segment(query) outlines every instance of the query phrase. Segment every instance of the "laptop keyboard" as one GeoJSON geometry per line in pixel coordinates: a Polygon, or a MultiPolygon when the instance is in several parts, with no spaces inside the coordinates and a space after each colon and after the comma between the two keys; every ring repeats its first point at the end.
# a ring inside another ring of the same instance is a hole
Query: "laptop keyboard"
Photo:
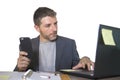
{"type": "Polygon", "coordinates": [[[81,71],[83,75],[84,74],[94,75],[94,70],[92,70],[88,71],[88,70],[81,69],[76,71],[79,73],[80,72],[81,74],[81,71]]]}

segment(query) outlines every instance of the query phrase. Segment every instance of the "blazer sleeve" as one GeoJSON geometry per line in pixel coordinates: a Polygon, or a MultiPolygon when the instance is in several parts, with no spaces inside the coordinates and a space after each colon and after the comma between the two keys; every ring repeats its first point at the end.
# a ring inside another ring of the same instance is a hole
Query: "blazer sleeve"
{"type": "Polygon", "coordinates": [[[74,39],[72,44],[73,48],[72,47],[73,51],[72,49],[73,53],[73,57],[72,62],[73,66],[77,65],[78,64],[80,60],[78,52],[76,47],[76,43],[74,39]]]}

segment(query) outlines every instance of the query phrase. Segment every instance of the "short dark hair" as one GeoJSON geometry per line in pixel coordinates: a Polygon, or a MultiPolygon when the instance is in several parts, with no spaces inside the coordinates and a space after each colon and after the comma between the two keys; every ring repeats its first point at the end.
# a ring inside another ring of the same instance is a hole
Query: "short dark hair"
{"type": "Polygon", "coordinates": [[[33,18],[34,24],[39,26],[41,23],[41,19],[44,17],[48,16],[52,17],[56,17],[56,12],[53,10],[49,8],[45,7],[39,7],[34,13],[33,18]]]}

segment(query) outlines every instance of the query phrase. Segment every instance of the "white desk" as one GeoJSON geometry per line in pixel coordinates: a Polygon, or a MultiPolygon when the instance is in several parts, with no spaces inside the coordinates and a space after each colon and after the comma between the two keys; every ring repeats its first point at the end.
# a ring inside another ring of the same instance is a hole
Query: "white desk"
{"type": "MultiPolygon", "coordinates": [[[[83,78],[69,75],[63,74],[57,74],[57,77],[54,73],[50,73],[38,72],[33,72],[33,73],[30,78],[26,79],[28,80],[90,80],[92,79],[83,78]],[[47,75],[45,76],[49,75],[51,77],[49,79],[47,78],[43,78],[39,77],[42,75],[47,75]]],[[[6,72],[0,72],[0,80],[22,80],[22,77],[25,72],[8,72],[4,71],[6,72]]],[[[99,80],[120,80],[120,77],[114,77],[112,78],[98,79],[99,80]]]]}
{"type": "MultiPolygon", "coordinates": [[[[60,75],[60,74],[55,75],[54,73],[40,72],[33,72],[33,74],[28,78],[26,79],[29,80],[61,80],[60,75]]],[[[22,80],[22,77],[25,72],[0,72],[0,80],[22,80]]]]}

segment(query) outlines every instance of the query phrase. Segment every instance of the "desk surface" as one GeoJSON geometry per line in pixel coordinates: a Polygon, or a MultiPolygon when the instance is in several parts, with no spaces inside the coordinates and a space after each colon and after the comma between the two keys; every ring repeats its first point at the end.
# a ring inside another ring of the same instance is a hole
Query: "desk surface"
{"type": "MultiPolygon", "coordinates": [[[[90,79],[79,77],[74,76],[70,75],[68,75],[70,79],[68,79],[69,80],[93,80],[95,79],[90,79]]],[[[96,80],[120,80],[120,77],[113,77],[111,78],[99,79],[96,80]]],[[[63,78],[60,80],[67,80],[67,79],[63,78]]],[[[63,74],[60,76],[62,76],[67,74],[63,74]]]]}
{"type": "MultiPolygon", "coordinates": [[[[61,74],[61,76],[64,76],[65,76],[65,75],[69,77],[69,79],[66,79],[63,77],[62,78],[61,80],[95,80],[93,79],[89,79],[80,77],[69,75],[65,74],[61,74]]],[[[120,77],[114,77],[110,78],[98,79],[96,80],[120,80],[120,77]]]]}
{"type": "MultiPolygon", "coordinates": [[[[22,80],[22,78],[21,78],[24,73],[24,72],[8,72],[6,71],[4,72],[2,71],[2,72],[0,72],[0,80],[22,80]]],[[[58,76],[55,77],[54,76],[51,79],[43,78],[43,79],[39,79],[39,80],[91,80],[91,79],[86,79],[86,78],[76,77],[77,76],[67,75],[67,74],[62,74],[62,73],[59,73],[58,76]]],[[[37,80],[39,75],[40,76],[42,73],[41,72],[35,72],[32,74],[31,78],[28,79],[27,80],[37,80]]],[[[113,77],[113,78],[99,79],[99,80],[120,80],[120,77],[113,77]]],[[[47,73],[48,75],[54,75],[50,73],[51,74],[47,73]]],[[[92,80],[94,80],[92,79],[92,80]]],[[[46,74],[46,73],[45,74],[46,74]]],[[[40,77],[39,77],[40,78],[40,77]]],[[[98,79],[97,80],[98,80],[98,79]]]]}

